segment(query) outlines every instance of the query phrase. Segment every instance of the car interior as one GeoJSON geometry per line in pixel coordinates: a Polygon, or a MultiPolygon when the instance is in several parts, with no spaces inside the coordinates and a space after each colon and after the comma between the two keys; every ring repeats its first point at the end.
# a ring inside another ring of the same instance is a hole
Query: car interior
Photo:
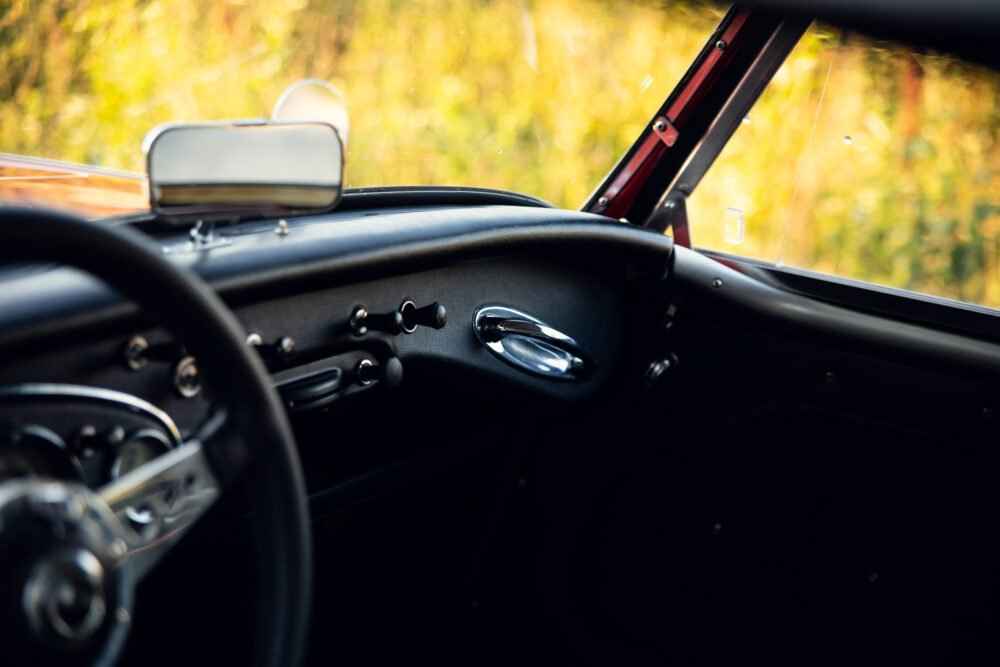
{"type": "MultiPolygon", "coordinates": [[[[257,218],[206,229],[145,218],[104,228],[44,209],[0,208],[0,426],[0,560],[4,565],[3,605],[14,664],[375,664],[732,665],[752,660],[767,664],[993,664],[1000,656],[1000,539],[990,517],[1000,504],[1000,336],[995,311],[794,272],[689,246],[683,176],[704,173],[823,2],[805,8],[765,2],[731,9],[688,74],[582,211],[559,209],[528,195],[473,187],[349,188],[330,212],[257,218]],[[165,529],[127,553],[142,574],[118,587],[120,615],[102,611],[94,636],[73,635],[94,609],[54,593],[27,612],[41,557],[71,539],[112,563],[119,540],[98,535],[107,526],[99,496],[141,534],[158,510],[115,495],[127,479],[172,455],[172,465],[208,465],[225,493],[146,574],[141,554],[185,532],[165,529]],[[85,503],[71,531],[41,529],[60,489],[73,489],[59,507],[85,503]],[[70,624],[61,640],[37,629],[54,618],[70,624]],[[214,441],[213,451],[185,449],[185,443],[214,441]]],[[[827,18],[878,30],[871,14],[844,14],[842,5],[827,18]]],[[[924,14],[914,10],[913,22],[890,25],[893,36],[922,35],[924,14]]]]}

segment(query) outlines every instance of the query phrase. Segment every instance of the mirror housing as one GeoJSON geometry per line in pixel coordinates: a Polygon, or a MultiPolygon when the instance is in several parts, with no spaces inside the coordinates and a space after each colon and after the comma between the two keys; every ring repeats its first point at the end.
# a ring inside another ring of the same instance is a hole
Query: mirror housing
{"type": "Polygon", "coordinates": [[[343,146],[335,127],[325,122],[301,122],[281,123],[250,121],[251,122],[180,124],[161,126],[152,132],[146,142],[147,166],[151,210],[160,217],[174,221],[234,219],[244,215],[277,215],[325,212],[335,207],[341,196],[344,158],[343,146]]]}

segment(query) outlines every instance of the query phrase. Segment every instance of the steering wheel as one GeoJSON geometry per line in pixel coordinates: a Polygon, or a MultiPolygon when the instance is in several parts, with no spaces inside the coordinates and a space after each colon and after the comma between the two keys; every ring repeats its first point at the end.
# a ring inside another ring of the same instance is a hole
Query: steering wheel
{"type": "Polygon", "coordinates": [[[135,301],[152,320],[166,327],[196,358],[217,395],[219,406],[197,436],[95,491],[79,484],[29,477],[0,482],[0,629],[5,651],[28,664],[113,665],[120,655],[130,623],[134,585],[159,562],[165,553],[237,478],[245,474],[251,489],[252,526],[258,545],[255,663],[263,666],[298,665],[302,660],[309,621],[311,582],[311,547],[305,486],[292,432],[282,405],[259,358],[245,342],[245,333],[221,299],[201,280],[167,261],[147,239],[130,228],[101,226],[66,215],[31,209],[0,208],[0,260],[59,262],[88,272],[135,301]],[[152,530],[137,531],[119,517],[125,508],[152,507],[158,519],[152,530]]]}

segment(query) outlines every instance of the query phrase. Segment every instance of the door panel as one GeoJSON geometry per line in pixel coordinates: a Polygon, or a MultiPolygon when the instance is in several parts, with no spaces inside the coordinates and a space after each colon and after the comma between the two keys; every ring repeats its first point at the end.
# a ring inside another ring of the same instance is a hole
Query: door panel
{"type": "Polygon", "coordinates": [[[780,664],[908,663],[923,664],[979,664],[1000,658],[995,639],[1000,623],[1000,534],[994,518],[1000,503],[1000,434],[995,411],[1000,402],[992,364],[994,344],[825,304],[760,283],[715,265],[723,287],[694,288],[705,276],[691,270],[681,249],[666,291],[677,309],[670,335],[655,345],[676,355],[674,368],[639,402],[622,400],[578,423],[575,438],[550,438],[530,456],[531,499],[513,525],[532,526],[523,548],[533,553],[525,574],[536,588],[521,603],[538,605],[581,665],[626,660],[634,664],[735,664],[757,659],[780,664]],[[759,290],[782,291],[766,305],[759,290]]]}

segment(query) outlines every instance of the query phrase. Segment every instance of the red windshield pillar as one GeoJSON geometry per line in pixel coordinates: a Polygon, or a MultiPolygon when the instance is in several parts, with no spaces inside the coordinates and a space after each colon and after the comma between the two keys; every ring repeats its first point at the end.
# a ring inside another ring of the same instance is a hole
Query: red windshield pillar
{"type": "MultiPolygon", "coordinates": [[[[726,97],[725,90],[730,88],[738,81],[752,57],[757,44],[754,36],[773,29],[774,17],[734,7],[726,16],[678,86],[671,94],[632,147],[595,192],[583,209],[587,211],[642,224],[698,143],[726,97]]],[[[676,229],[675,242],[689,246],[690,240],[686,229],[676,229]]]]}

